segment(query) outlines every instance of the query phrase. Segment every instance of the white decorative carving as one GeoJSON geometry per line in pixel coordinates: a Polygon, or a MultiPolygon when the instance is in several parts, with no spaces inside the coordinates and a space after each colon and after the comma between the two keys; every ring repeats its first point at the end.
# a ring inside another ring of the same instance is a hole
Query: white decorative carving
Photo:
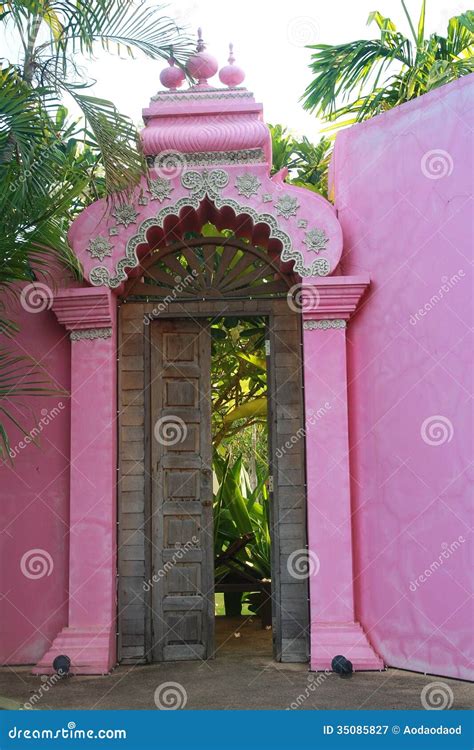
{"type": "Polygon", "coordinates": [[[95,258],[99,260],[99,261],[103,261],[104,257],[112,255],[113,246],[112,245],[107,238],[99,235],[89,241],[89,244],[87,249],[91,256],[91,258],[95,258]]]}
{"type": "Polygon", "coordinates": [[[170,180],[164,177],[157,177],[149,180],[149,186],[148,191],[151,195],[151,200],[159,200],[161,204],[161,202],[170,198],[171,193],[174,189],[170,180]]]}
{"type": "Polygon", "coordinates": [[[250,173],[245,173],[236,177],[235,186],[238,191],[239,195],[243,195],[248,198],[252,197],[252,196],[257,194],[259,189],[261,186],[261,181],[254,175],[250,173]]]}
{"type": "Polygon", "coordinates": [[[326,246],[329,240],[329,239],[325,233],[324,230],[315,228],[307,232],[303,241],[306,245],[309,250],[318,253],[322,250],[326,249],[326,246]]]}
{"type": "Polygon", "coordinates": [[[118,205],[112,213],[116,220],[118,224],[122,224],[126,227],[133,223],[136,223],[136,221],[138,214],[133,205],[128,204],[124,204],[118,205]]]}
{"type": "Polygon", "coordinates": [[[291,217],[296,215],[297,211],[300,207],[296,198],[287,194],[280,197],[275,204],[275,206],[277,213],[287,219],[291,217]]]}
{"type": "MultiPolygon", "coordinates": [[[[255,149],[247,149],[227,151],[179,153],[179,158],[182,169],[185,165],[193,166],[209,166],[239,164],[251,164],[266,163],[265,155],[260,147],[255,149]]],[[[159,156],[150,155],[146,157],[149,166],[161,167],[158,161],[159,156]]]]}
{"type": "Polygon", "coordinates": [[[237,88],[230,90],[223,90],[208,88],[204,88],[198,93],[173,92],[161,91],[151,97],[152,101],[169,100],[173,101],[194,100],[212,99],[245,98],[249,98],[253,97],[253,93],[242,87],[241,89],[237,88]]]}
{"type": "Polygon", "coordinates": [[[210,197],[218,197],[221,189],[227,186],[229,179],[228,173],[221,169],[215,169],[210,171],[204,170],[202,172],[192,171],[186,171],[181,176],[181,182],[184,187],[189,190],[194,198],[203,198],[206,194],[210,197]]]}
{"type": "Polygon", "coordinates": [[[326,319],[324,320],[307,320],[303,322],[303,328],[307,330],[318,329],[339,329],[346,328],[347,324],[345,320],[341,319],[326,319]]]}
{"type": "Polygon", "coordinates": [[[72,330],[70,333],[70,341],[85,340],[106,339],[112,336],[112,327],[106,327],[104,328],[98,328],[82,329],[72,330]]]}

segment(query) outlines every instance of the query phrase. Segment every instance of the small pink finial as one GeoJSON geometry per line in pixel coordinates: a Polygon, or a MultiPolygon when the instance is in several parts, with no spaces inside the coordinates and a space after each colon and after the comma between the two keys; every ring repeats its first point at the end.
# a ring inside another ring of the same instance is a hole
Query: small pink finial
{"type": "Polygon", "coordinates": [[[218,69],[218,62],[211,54],[206,51],[206,46],[202,37],[202,29],[198,27],[198,38],[196,52],[189,57],[186,66],[187,71],[192,77],[198,81],[198,85],[207,86],[208,82],[208,78],[214,76],[218,69]]]}
{"type": "Polygon", "coordinates": [[[175,90],[180,87],[185,79],[185,74],[179,67],[175,67],[175,58],[171,55],[168,60],[168,67],[163,69],[160,74],[160,81],[162,85],[171,90],[175,90]]]}
{"type": "Polygon", "coordinates": [[[229,43],[229,52],[228,65],[223,67],[219,72],[219,77],[222,83],[223,83],[229,87],[234,87],[242,83],[245,78],[245,72],[238,66],[234,65],[235,61],[233,53],[233,44],[229,43]]]}

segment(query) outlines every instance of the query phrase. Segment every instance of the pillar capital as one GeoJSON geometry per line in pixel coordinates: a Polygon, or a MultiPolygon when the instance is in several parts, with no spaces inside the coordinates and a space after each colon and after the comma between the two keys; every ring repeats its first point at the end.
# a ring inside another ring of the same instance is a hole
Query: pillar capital
{"type": "Polygon", "coordinates": [[[303,316],[303,327],[307,330],[325,328],[344,328],[347,322],[354,313],[370,283],[370,278],[366,275],[359,276],[339,276],[321,277],[305,281],[304,285],[301,290],[301,305],[303,316]]]}
{"type": "Polygon", "coordinates": [[[70,339],[74,341],[82,339],[88,340],[110,338],[114,323],[116,302],[109,288],[101,288],[81,287],[62,290],[55,295],[52,308],[58,320],[70,333],[70,339]]]}

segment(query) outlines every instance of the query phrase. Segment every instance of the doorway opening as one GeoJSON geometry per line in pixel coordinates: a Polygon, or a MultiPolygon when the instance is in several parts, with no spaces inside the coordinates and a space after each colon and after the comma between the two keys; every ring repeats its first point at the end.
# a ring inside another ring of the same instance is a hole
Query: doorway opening
{"type": "MultiPolygon", "coordinates": [[[[155,662],[213,658],[222,641],[215,638],[215,627],[230,626],[231,617],[250,618],[254,627],[252,648],[260,637],[276,661],[306,662],[309,650],[308,588],[306,577],[294,574],[293,560],[307,548],[301,316],[287,298],[291,279],[281,266],[277,249],[253,244],[248,237],[206,226],[176,235],[159,236],[125,286],[119,316],[119,425],[120,429],[119,534],[119,653],[121,662],[155,662]],[[211,396],[214,386],[236,368],[236,361],[251,368],[240,389],[257,384],[251,393],[269,405],[267,417],[260,413],[261,433],[254,435],[245,410],[230,418],[227,414],[244,404],[230,404],[221,416],[211,396]],[[214,525],[220,485],[234,481],[244,499],[246,515],[261,515],[261,530],[269,514],[265,555],[253,528],[246,530],[244,522],[224,539],[223,518],[229,520],[228,508],[214,525]],[[232,351],[232,362],[213,356],[231,338],[247,359],[232,351]],[[256,455],[252,439],[267,470],[266,480],[261,470],[260,489],[254,486],[258,468],[249,460],[256,455]],[[220,435],[225,415],[229,433],[243,425],[238,446],[220,435]],[[213,442],[220,442],[231,458],[218,454],[213,462],[213,442]],[[250,350],[241,350],[246,336],[250,350]],[[257,360],[264,360],[267,367],[257,367],[257,360]]],[[[232,636],[225,645],[243,643],[241,628],[229,627],[232,636]]]]}
{"type": "Polygon", "coordinates": [[[264,316],[256,317],[224,317],[211,322],[211,378],[213,469],[213,521],[215,620],[215,657],[227,653],[272,656],[272,554],[272,499],[268,420],[270,411],[267,374],[268,322],[264,316]]]}

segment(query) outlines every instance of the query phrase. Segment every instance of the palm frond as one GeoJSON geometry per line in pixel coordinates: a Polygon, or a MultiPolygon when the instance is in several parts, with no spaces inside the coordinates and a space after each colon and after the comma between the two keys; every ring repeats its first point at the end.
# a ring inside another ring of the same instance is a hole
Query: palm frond
{"type": "Polygon", "coordinates": [[[309,47],[313,51],[310,66],[315,76],[303,95],[305,109],[315,112],[339,128],[353,121],[361,121],[420,95],[435,87],[473,71],[474,35],[474,13],[470,11],[450,19],[446,37],[436,34],[425,37],[426,1],[422,0],[417,27],[409,15],[405,2],[401,1],[413,38],[413,42],[399,32],[392,21],[377,11],[370,14],[368,22],[377,24],[380,32],[380,39],[360,40],[338,45],[316,45],[309,47]]]}

